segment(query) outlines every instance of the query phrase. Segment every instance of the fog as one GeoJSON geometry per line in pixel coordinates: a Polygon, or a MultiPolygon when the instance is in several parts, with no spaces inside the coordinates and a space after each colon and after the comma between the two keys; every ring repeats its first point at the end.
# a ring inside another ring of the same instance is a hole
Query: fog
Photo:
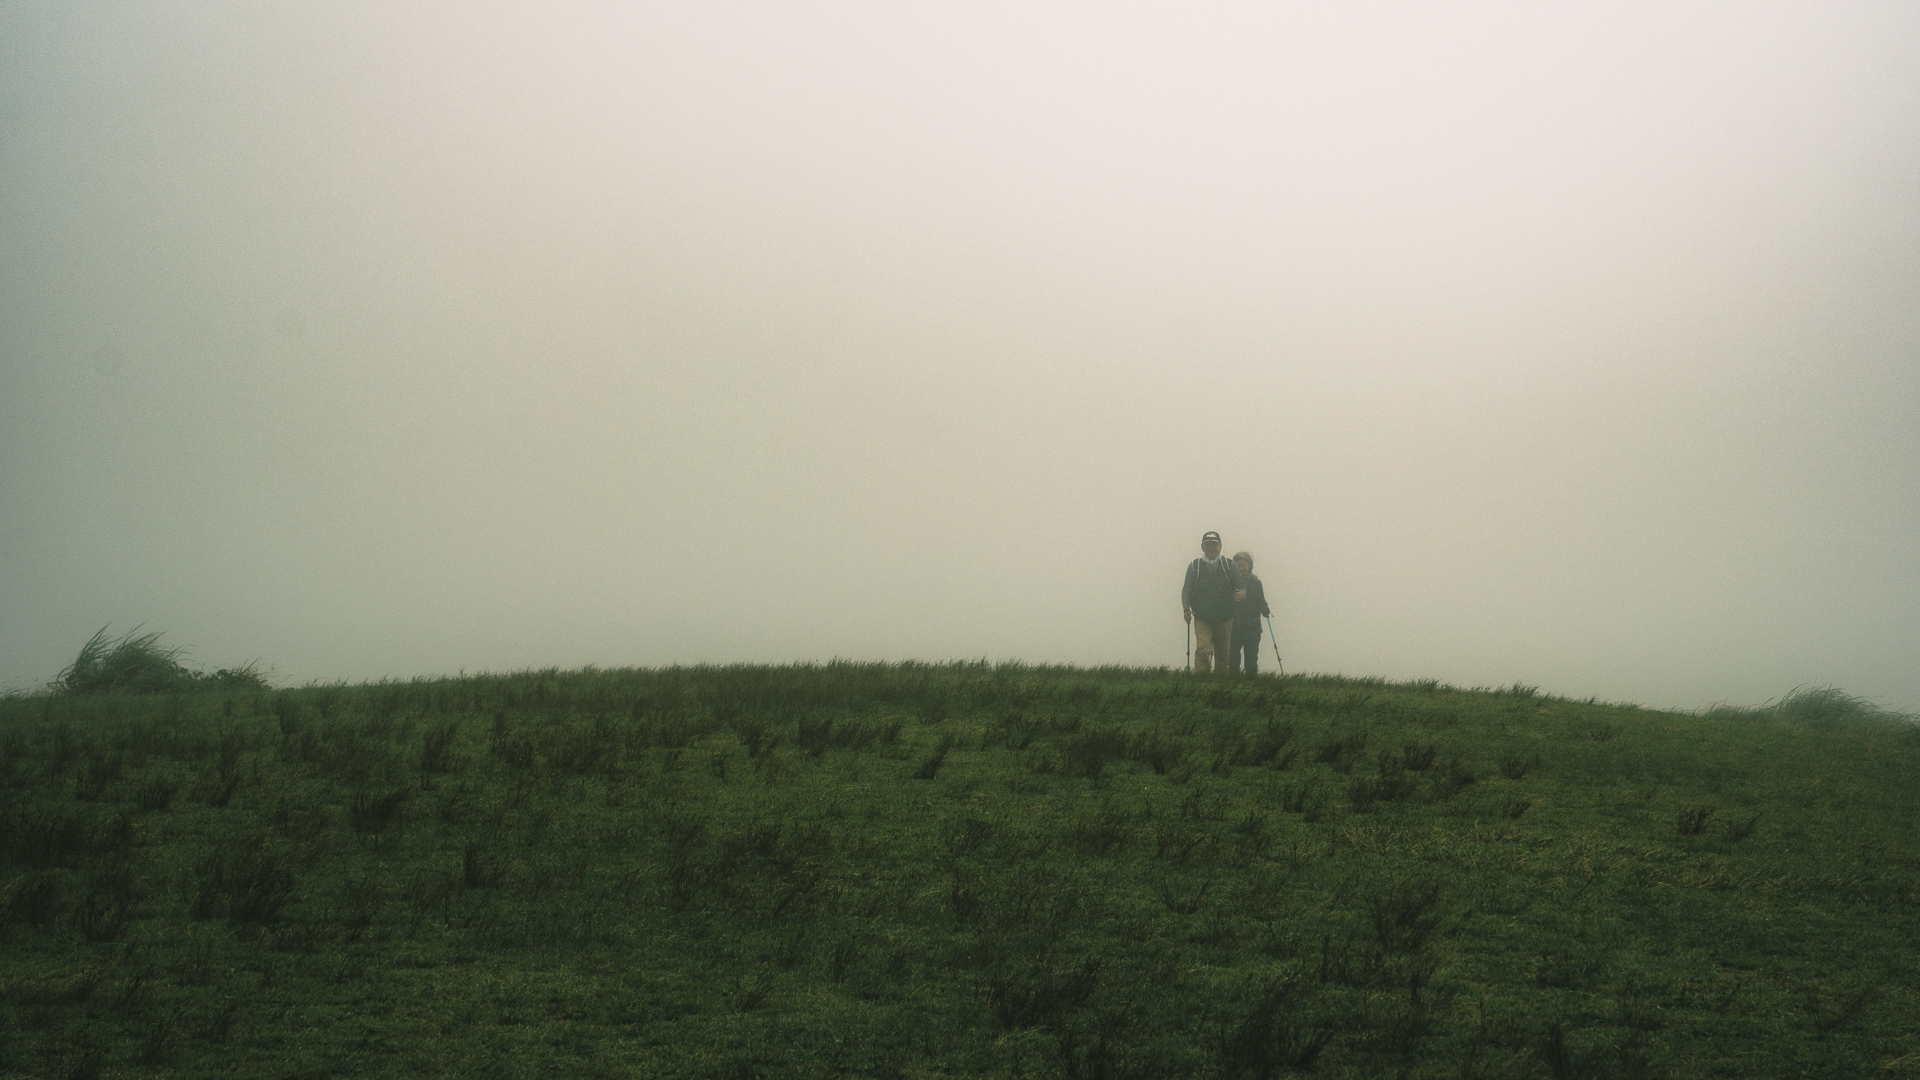
{"type": "Polygon", "coordinates": [[[1501,685],[1672,708],[1767,701],[1803,684],[1834,684],[1899,710],[1920,699],[1920,9],[1908,2],[1147,4],[1133,3],[120,3],[14,0],[0,6],[0,689],[41,687],[97,628],[160,630],[204,669],[259,660],[279,684],[550,667],[896,659],[1181,665],[1180,578],[1205,529],[1256,555],[1288,669],[1501,685]]]}

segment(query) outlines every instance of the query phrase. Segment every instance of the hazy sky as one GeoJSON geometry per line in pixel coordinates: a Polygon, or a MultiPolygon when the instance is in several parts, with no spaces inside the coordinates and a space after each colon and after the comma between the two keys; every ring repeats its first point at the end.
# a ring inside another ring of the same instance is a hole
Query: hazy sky
{"type": "Polygon", "coordinates": [[[265,3],[0,0],[0,688],[41,686],[99,626],[161,630],[206,669],[259,658],[283,683],[551,666],[965,658],[1179,665],[1185,641],[1176,592],[1204,529],[1256,554],[1288,668],[1503,685],[1670,707],[1763,702],[1804,683],[1832,683],[1895,708],[1920,709],[1920,13],[1911,0],[1675,3],[878,3],[265,3]]]}

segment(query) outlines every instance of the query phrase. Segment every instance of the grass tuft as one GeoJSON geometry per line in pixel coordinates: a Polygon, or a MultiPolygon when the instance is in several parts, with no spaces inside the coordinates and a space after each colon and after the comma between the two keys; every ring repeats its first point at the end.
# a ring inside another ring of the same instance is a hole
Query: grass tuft
{"type": "Polygon", "coordinates": [[[1797,687],[1776,701],[1755,708],[1721,705],[1706,710],[1704,716],[1709,719],[1731,721],[1769,721],[1819,729],[1832,729],[1847,725],[1878,724],[1896,724],[1910,728],[1920,724],[1920,717],[1882,709],[1869,700],[1830,686],[1797,687]]]}
{"type": "Polygon", "coordinates": [[[1538,766],[1540,760],[1538,754],[1521,754],[1516,752],[1503,755],[1497,762],[1500,772],[1508,780],[1521,780],[1538,766]]]}
{"type": "Polygon", "coordinates": [[[1273,979],[1257,990],[1241,1012],[1223,1027],[1218,1045],[1217,1068],[1220,1075],[1265,1080],[1285,1073],[1310,1072],[1335,1035],[1333,1028],[1317,1024],[1304,1007],[1300,983],[1288,978],[1273,979]]]}
{"type": "Polygon", "coordinates": [[[933,753],[922,759],[913,774],[915,778],[922,780],[933,780],[945,762],[948,755],[957,745],[957,737],[948,734],[940,742],[933,753]]]}
{"type": "Polygon", "coordinates": [[[178,661],[185,649],[159,646],[163,631],[140,635],[138,626],[117,638],[108,638],[108,628],[103,626],[83,645],[75,660],[58,674],[48,688],[54,692],[68,695],[163,694],[210,690],[235,691],[266,691],[269,685],[253,663],[238,669],[222,669],[210,674],[193,671],[178,661]]]}
{"type": "Polygon", "coordinates": [[[1681,811],[1676,820],[1677,835],[1686,836],[1700,835],[1708,831],[1716,812],[1716,807],[1710,803],[1697,805],[1681,811]]]}
{"type": "Polygon", "coordinates": [[[1037,1028],[1059,1028],[1067,1017],[1086,1003],[1099,984],[1103,961],[1090,957],[1075,964],[1059,965],[1041,961],[1009,966],[992,974],[986,983],[987,1010],[1001,1029],[1016,1031],[1037,1028]]]}

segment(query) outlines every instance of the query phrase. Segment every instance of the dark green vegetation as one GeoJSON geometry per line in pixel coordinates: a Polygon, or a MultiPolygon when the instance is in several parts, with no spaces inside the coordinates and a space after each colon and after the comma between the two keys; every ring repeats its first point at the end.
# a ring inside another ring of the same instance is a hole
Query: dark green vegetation
{"type": "Polygon", "coordinates": [[[266,690],[268,685],[252,665],[208,673],[193,671],[178,661],[183,649],[162,647],[158,643],[162,633],[138,634],[138,627],[116,639],[108,639],[105,626],[85,643],[73,664],[62,672],[49,688],[53,693],[82,695],[182,693],[198,690],[266,690]]]}
{"type": "Polygon", "coordinates": [[[1211,679],[1161,671],[834,664],[818,667],[546,672],[428,682],[144,696],[52,694],[0,701],[0,1074],[56,1078],[127,1075],[1043,1076],[1848,1077],[1920,1073],[1920,731],[1829,690],[1768,709],[1683,716],[1504,691],[1320,677],[1211,679]]]}

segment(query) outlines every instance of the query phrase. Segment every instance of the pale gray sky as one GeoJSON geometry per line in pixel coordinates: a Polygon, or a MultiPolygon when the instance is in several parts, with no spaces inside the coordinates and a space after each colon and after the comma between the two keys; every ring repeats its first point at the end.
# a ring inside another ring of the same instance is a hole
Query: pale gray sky
{"type": "Polygon", "coordinates": [[[577,665],[914,658],[1179,665],[1178,579],[1206,528],[1259,556],[1289,668],[1504,685],[1671,707],[1768,700],[1804,683],[1832,683],[1899,709],[1920,705],[1920,10],[1908,0],[1709,3],[657,3],[125,3],[7,0],[0,11],[0,688],[42,685],[97,627],[159,629],[208,669],[259,658],[287,682],[577,665]]]}

